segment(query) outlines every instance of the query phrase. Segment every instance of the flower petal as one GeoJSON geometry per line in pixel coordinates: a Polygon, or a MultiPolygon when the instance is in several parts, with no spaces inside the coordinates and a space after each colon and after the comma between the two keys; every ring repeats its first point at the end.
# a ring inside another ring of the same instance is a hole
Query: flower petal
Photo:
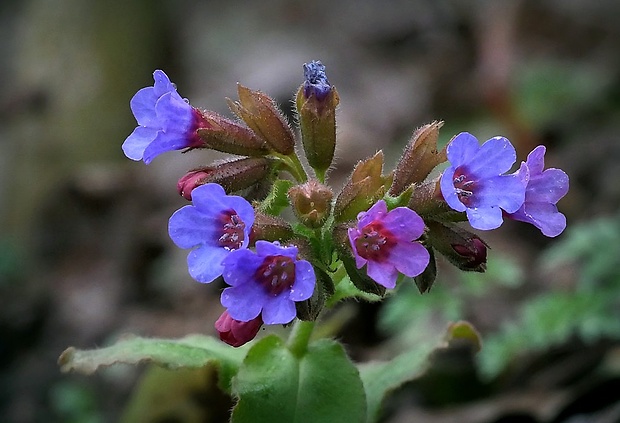
{"type": "Polygon", "coordinates": [[[421,217],[414,211],[405,207],[397,207],[388,213],[383,220],[385,228],[401,239],[407,241],[418,239],[424,231],[425,224],[421,217]]]}
{"type": "Polygon", "coordinates": [[[561,198],[565,196],[569,188],[569,179],[566,173],[559,169],[549,168],[537,176],[531,177],[527,187],[525,201],[528,202],[545,202],[554,204],[558,202],[561,198]]]}
{"type": "Polygon", "coordinates": [[[196,207],[187,205],[173,213],[169,220],[168,228],[169,236],[178,247],[183,248],[192,248],[201,244],[208,244],[213,246],[217,246],[217,241],[220,235],[217,232],[215,217],[211,215],[200,212],[196,207]]]}
{"type": "Polygon", "coordinates": [[[555,237],[562,233],[566,227],[566,219],[564,215],[558,211],[556,204],[544,203],[526,203],[523,208],[513,214],[508,215],[510,218],[532,224],[539,229],[546,237],[555,237]]]}
{"type": "Polygon", "coordinates": [[[484,180],[478,187],[475,193],[475,206],[481,208],[499,206],[507,212],[512,213],[519,209],[525,200],[525,186],[520,176],[515,174],[492,177],[484,180]]]}
{"type": "Polygon", "coordinates": [[[153,159],[161,154],[171,151],[183,149],[187,147],[188,140],[183,134],[175,133],[167,133],[160,131],[157,136],[146,148],[144,152],[143,159],[146,164],[149,164],[153,159]]]}
{"type": "Polygon", "coordinates": [[[161,70],[155,70],[153,74],[154,82],[155,80],[154,87],[155,96],[160,97],[164,94],[172,91],[176,91],[176,87],[170,80],[166,74],[161,70]]]}
{"type": "Polygon", "coordinates": [[[262,240],[256,241],[256,251],[258,255],[263,257],[270,256],[275,256],[280,255],[288,257],[294,260],[296,259],[298,253],[298,249],[294,246],[290,246],[286,247],[282,246],[277,242],[271,242],[262,240]]]}
{"type": "Polygon", "coordinates": [[[378,200],[368,211],[359,213],[357,217],[358,221],[358,227],[363,227],[370,223],[374,221],[383,219],[384,216],[388,213],[386,204],[384,200],[378,200]]]}
{"type": "Polygon", "coordinates": [[[427,249],[418,242],[401,242],[392,250],[389,258],[391,262],[399,272],[407,276],[412,277],[421,274],[428,265],[430,260],[430,255],[427,249]]]}
{"type": "Polygon", "coordinates": [[[164,131],[167,132],[174,132],[189,135],[189,131],[194,120],[194,116],[192,111],[192,107],[175,92],[171,92],[165,94],[160,97],[155,106],[155,111],[164,131]]]}
{"type": "Polygon", "coordinates": [[[140,89],[130,100],[130,107],[137,121],[138,125],[150,127],[156,129],[161,129],[161,125],[159,125],[155,111],[155,105],[158,99],[158,98],[153,87],[148,87],[140,89]]]}
{"type": "Polygon", "coordinates": [[[367,275],[379,284],[389,289],[394,289],[398,275],[398,272],[395,267],[391,263],[386,261],[382,262],[372,261],[367,261],[367,275]]]}
{"type": "Polygon", "coordinates": [[[123,144],[122,147],[124,154],[129,158],[137,161],[142,159],[146,148],[157,136],[158,131],[156,129],[139,126],[134,129],[134,130],[126,139],[123,144]]]}
{"type": "Polygon", "coordinates": [[[295,303],[289,299],[287,295],[283,293],[283,294],[273,297],[268,297],[263,307],[262,316],[264,324],[285,324],[291,322],[296,316],[296,312],[295,303]]]}
{"type": "Polygon", "coordinates": [[[230,253],[223,248],[209,245],[203,245],[189,253],[187,260],[189,273],[197,281],[203,283],[210,283],[222,274],[224,267],[222,264],[223,259],[230,253]]]}
{"type": "Polygon", "coordinates": [[[264,261],[264,257],[260,257],[250,250],[244,249],[237,250],[231,251],[223,261],[224,269],[223,276],[226,283],[232,286],[239,286],[243,284],[249,284],[256,285],[254,276],[257,269],[264,261]]]}
{"type": "Polygon", "coordinates": [[[478,151],[480,147],[478,140],[471,134],[466,132],[462,132],[452,138],[447,147],[446,154],[451,165],[455,168],[465,164],[469,163],[478,151]]]}
{"type": "Polygon", "coordinates": [[[254,319],[261,313],[266,297],[260,290],[260,285],[249,283],[233,287],[229,287],[223,290],[221,297],[221,304],[228,309],[230,316],[236,320],[246,322],[254,319]]]}
{"type": "Polygon", "coordinates": [[[356,244],[356,240],[362,235],[356,227],[354,228],[349,228],[347,231],[351,248],[356,263],[356,267],[359,269],[363,267],[367,260],[362,257],[358,254],[356,244]]]}
{"type": "Polygon", "coordinates": [[[316,278],[314,270],[311,264],[305,260],[300,260],[295,263],[295,281],[291,289],[289,298],[293,301],[302,301],[311,297],[314,291],[316,283],[316,278]]]}
{"type": "Polygon", "coordinates": [[[476,208],[468,208],[466,212],[470,225],[474,228],[482,230],[489,230],[498,228],[503,222],[501,209],[498,207],[478,207],[476,208]]]}
{"type": "Polygon", "coordinates": [[[442,195],[447,204],[453,209],[457,211],[462,212],[466,210],[466,207],[459,199],[454,186],[454,179],[455,167],[448,167],[443,173],[441,177],[440,184],[442,195]]]}
{"type": "Polygon", "coordinates": [[[531,174],[537,175],[543,172],[544,166],[544,157],[546,150],[545,146],[540,145],[530,152],[528,155],[526,162],[531,174]]]}
{"type": "Polygon", "coordinates": [[[196,187],[192,192],[192,202],[198,209],[211,212],[215,215],[218,215],[231,208],[228,204],[228,197],[223,187],[215,183],[209,183],[196,187]]]}
{"type": "Polygon", "coordinates": [[[467,164],[468,169],[470,173],[480,179],[484,179],[502,174],[508,171],[516,161],[516,151],[508,139],[499,136],[490,139],[484,143],[476,154],[467,164]]]}

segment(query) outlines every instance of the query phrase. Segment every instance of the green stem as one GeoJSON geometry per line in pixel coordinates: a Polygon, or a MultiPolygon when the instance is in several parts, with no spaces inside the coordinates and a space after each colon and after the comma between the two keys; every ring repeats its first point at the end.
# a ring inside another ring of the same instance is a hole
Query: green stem
{"type": "Polygon", "coordinates": [[[298,181],[298,182],[302,183],[308,181],[308,177],[306,172],[298,156],[294,153],[288,156],[290,160],[291,165],[295,170],[297,175],[296,177],[298,181]]]}
{"type": "Polygon", "coordinates": [[[321,183],[325,183],[325,180],[326,170],[315,169],[315,173],[317,178],[321,183]]]}
{"type": "Polygon", "coordinates": [[[297,357],[303,357],[307,350],[310,338],[312,334],[315,324],[315,322],[296,320],[294,324],[287,343],[288,349],[297,357]]]}
{"type": "Polygon", "coordinates": [[[285,156],[277,154],[275,156],[278,160],[286,166],[286,170],[294,177],[297,182],[302,183],[307,181],[308,177],[306,172],[298,157],[295,153],[290,154],[292,155],[285,156]]]}

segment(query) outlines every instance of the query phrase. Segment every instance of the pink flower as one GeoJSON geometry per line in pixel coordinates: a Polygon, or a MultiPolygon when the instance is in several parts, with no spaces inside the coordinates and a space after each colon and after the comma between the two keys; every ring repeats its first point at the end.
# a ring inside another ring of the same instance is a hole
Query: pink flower
{"type": "Polygon", "coordinates": [[[359,213],[357,226],[348,230],[348,235],[358,269],[366,265],[368,276],[381,285],[387,288],[394,288],[399,272],[411,278],[422,273],[429,263],[430,256],[426,248],[416,241],[423,233],[425,225],[421,217],[414,211],[405,207],[399,207],[388,212],[385,200],[380,200],[366,212],[359,213]]]}

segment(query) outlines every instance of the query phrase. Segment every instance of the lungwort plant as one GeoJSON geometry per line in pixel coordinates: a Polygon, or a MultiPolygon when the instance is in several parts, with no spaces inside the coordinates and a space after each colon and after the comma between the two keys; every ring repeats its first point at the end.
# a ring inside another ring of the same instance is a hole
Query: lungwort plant
{"type": "Polygon", "coordinates": [[[62,371],[92,372],[104,365],[149,361],[174,369],[201,369],[210,364],[218,369],[219,388],[235,399],[231,417],[233,422],[373,422],[379,417],[381,402],[388,392],[419,375],[429,353],[450,338],[474,339],[478,345],[477,332],[466,322],[454,323],[434,341],[419,345],[384,362],[353,364],[339,341],[312,335],[327,310],[346,300],[382,301],[398,284],[414,284],[421,294],[431,289],[436,277],[436,256],[441,255],[462,271],[485,272],[488,244],[464,225],[464,221],[477,230],[496,230],[506,217],[535,225],[545,236],[558,236],[567,224],[555,205],[568,191],[568,176],[559,169],[544,169],[545,148],[539,145],[513,173],[517,153],[508,139],[497,135],[482,144],[466,131],[454,136],[443,150],[436,146],[442,121],[422,125],[413,134],[393,172],[385,172],[382,151],[358,163],[339,192],[327,183],[337,145],[336,114],[340,99],[321,62],[314,61],[304,65],[304,79],[295,96],[297,119],[295,130],[269,95],[238,85],[239,100],[227,102],[236,119],[196,108],[183,98],[163,70],[154,71],[154,85],[137,91],[130,104],[138,125],[121,146],[127,158],[148,163],[167,152],[211,149],[236,156],[228,161],[190,170],[177,182],[178,193],[190,202],[170,216],[168,229],[171,241],[187,251],[188,274],[198,282],[208,284],[221,277],[227,286],[221,293],[222,315],[214,324],[220,339],[195,334],[175,340],[128,337],[111,346],[94,350],[67,349],[59,359],[62,371]],[[254,341],[260,329],[275,325],[286,326],[287,341],[272,333],[254,341]],[[448,160],[447,168],[435,178],[432,170],[448,160]],[[282,216],[295,216],[292,222],[282,216]]]}

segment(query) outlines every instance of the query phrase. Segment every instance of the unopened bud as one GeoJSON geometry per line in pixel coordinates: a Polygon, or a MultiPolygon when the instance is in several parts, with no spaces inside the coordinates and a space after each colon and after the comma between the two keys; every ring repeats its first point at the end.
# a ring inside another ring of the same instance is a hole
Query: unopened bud
{"type": "Polygon", "coordinates": [[[258,240],[275,241],[284,242],[291,239],[296,235],[287,221],[279,217],[262,213],[255,209],[255,218],[250,235],[250,243],[254,243],[258,240]]]}
{"type": "Polygon", "coordinates": [[[331,203],[333,196],[332,190],[327,186],[322,184],[315,180],[311,180],[301,185],[294,186],[288,190],[288,196],[294,212],[301,223],[312,228],[317,228],[322,226],[330,215],[331,209],[331,203]]]}
{"type": "Polygon", "coordinates": [[[383,154],[380,150],[371,158],[358,162],[358,163],[337,198],[334,210],[334,216],[337,222],[342,222],[355,219],[359,212],[368,210],[377,201],[382,198],[385,192],[385,188],[388,178],[382,176],[383,158],[383,154]]]}
{"type": "Polygon", "coordinates": [[[477,235],[455,225],[450,225],[441,223],[434,221],[427,221],[428,231],[428,241],[430,245],[443,255],[454,265],[460,269],[466,271],[484,272],[486,270],[487,252],[487,244],[477,235]]]}
{"type": "Polygon", "coordinates": [[[439,220],[456,221],[465,220],[464,213],[456,212],[446,203],[441,192],[440,185],[440,178],[415,184],[410,188],[412,193],[407,206],[424,218],[436,218],[439,220]]]}
{"type": "Polygon", "coordinates": [[[246,156],[264,156],[268,154],[270,150],[266,142],[260,138],[249,128],[239,123],[224,117],[212,111],[204,111],[203,118],[209,125],[197,130],[197,133],[204,143],[204,147],[231,154],[246,156]]]}
{"type": "Polygon", "coordinates": [[[216,183],[220,185],[228,192],[235,192],[249,187],[266,178],[269,174],[271,169],[272,161],[266,158],[261,157],[259,158],[246,158],[223,163],[213,166],[198,168],[189,172],[178,181],[177,188],[180,195],[191,201],[191,191],[198,186],[208,183],[216,183]]]}
{"type": "Polygon", "coordinates": [[[439,164],[447,160],[445,147],[442,151],[437,151],[437,145],[439,130],[444,123],[440,121],[436,121],[418,128],[414,133],[403,153],[401,158],[395,169],[393,182],[389,192],[391,196],[396,196],[402,193],[410,185],[424,181],[433,169],[439,164]]]}
{"type": "Polygon", "coordinates": [[[273,150],[284,155],[291,155],[294,151],[294,135],[287,121],[275,104],[274,100],[262,92],[251,90],[238,83],[238,89],[239,101],[235,102],[228,100],[229,107],[236,114],[261,138],[266,141],[273,150]]]}
{"type": "Polygon", "coordinates": [[[305,82],[299,89],[296,96],[296,105],[304,150],[309,164],[314,168],[318,175],[322,180],[325,173],[330,166],[334,156],[336,137],[336,123],[335,119],[336,109],[339,103],[339,97],[336,90],[329,82],[325,73],[325,66],[319,61],[314,61],[308,64],[304,64],[304,72],[305,82]]]}
{"type": "Polygon", "coordinates": [[[201,185],[205,184],[204,180],[208,178],[211,173],[208,169],[198,169],[189,171],[187,174],[180,178],[177,184],[177,190],[179,194],[189,201],[193,200],[192,199],[191,193],[193,189],[201,185]]]}
{"type": "Polygon", "coordinates": [[[220,340],[234,347],[239,347],[254,339],[263,324],[262,316],[260,314],[254,319],[247,322],[238,321],[232,318],[226,310],[217,320],[215,323],[215,327],[219,334],[220,340]]]}

